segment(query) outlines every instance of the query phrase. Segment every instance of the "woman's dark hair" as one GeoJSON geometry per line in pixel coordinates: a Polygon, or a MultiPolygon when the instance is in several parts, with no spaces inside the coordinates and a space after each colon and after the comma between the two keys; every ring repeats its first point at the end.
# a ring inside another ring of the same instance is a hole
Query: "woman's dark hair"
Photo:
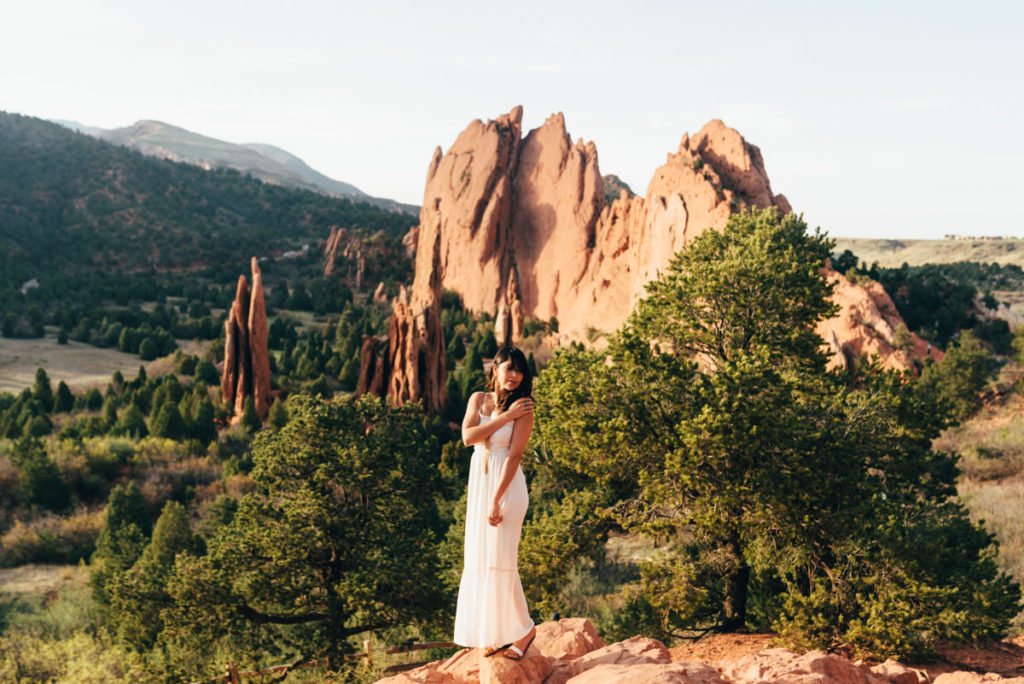
{"type": "Polygon", "coordinates": [[[498,351],[494,358],[491,366],[487,384],[490,391],[494,392],[497,399],[497,407],[500,412],[504,412],[518,399],[532,396],[532,376],[527,358],[522,351],[514,347],[505,347],[498,351]],[[510,360],[512,368],[521,373],[522,379],[518,387],[507,393],[497,384],[497,371],[498,365],[510,360]]]}

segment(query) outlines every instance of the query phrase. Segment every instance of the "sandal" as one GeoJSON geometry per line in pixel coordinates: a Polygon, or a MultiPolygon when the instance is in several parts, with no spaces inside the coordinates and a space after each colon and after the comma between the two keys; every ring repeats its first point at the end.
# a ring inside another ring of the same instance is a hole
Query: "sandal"
{"type": "Polygon", "coordinates": [[[536,630],[534,629],[533,634],[522,649],[515,645],[510,645],[504,654],[505,658],[516,661],[521,660],[529,649],[536,637],[536,630]]]}
{"type": "Polygon", "coordinates": [[[502,646],[496,647],[486,647],[483,652],[484,657],[490,657],[501,651],[506,650],[513,645],[510,643],[502,646]]]}

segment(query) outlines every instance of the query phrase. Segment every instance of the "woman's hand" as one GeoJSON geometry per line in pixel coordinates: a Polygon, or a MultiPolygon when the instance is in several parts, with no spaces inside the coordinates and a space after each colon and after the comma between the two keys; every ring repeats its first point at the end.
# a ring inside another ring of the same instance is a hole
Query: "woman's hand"
{"type": "Polygon", "coordinates": [[[513,421],[532,412],[534,407],[534,403],[531,397],[523,397],[513,402],[507,411],[503,414],[508,420],[513,421]]]}
{"type": "Polygon", "coordinates": [[[488,523],[492,526],[497,526],[502,522],[503,518],[501,511],[500,501],[494,500],[492,503],[490,513],[488,517],[488,523]]]}

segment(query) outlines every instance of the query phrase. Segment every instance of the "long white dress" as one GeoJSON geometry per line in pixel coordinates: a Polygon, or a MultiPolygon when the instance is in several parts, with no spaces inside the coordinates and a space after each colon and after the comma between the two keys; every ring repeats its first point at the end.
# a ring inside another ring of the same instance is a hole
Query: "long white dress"
{"type": "MultiPolygon", "coordinates": [[[[492,527],[488,522],[491,501],[500,479],[502,466],[509,453],[513,430],[512,421],[492,433],[487,445],[475,444],[470,466],[464,552],[464,567],[459,590],[454,633],[454,643],[467,647],[503,646],[524,637],[535,624],[530,617],[517,566],[518,549],[522,527],[528,504],[527,485],[522,469],[518,467],[501,503],[502,523],[492,527]]],[[[480,413],[480,423],[484,424],[492,418],[480,413]]]]}

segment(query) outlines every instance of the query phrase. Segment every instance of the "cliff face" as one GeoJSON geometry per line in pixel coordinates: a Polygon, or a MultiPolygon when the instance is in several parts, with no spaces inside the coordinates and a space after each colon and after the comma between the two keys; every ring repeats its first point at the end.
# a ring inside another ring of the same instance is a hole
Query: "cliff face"
{"type": "Polygon", "coordinates": [[[522,317],[558,318],[559,328],[567,339],[581,339],[591,327],[611,331],[620,325],[642,293],[643,287],[687,241],[709,228],[721,226],[732,212],[747,207],[777,206],[786,213],[791,209],[783,196],[773,196],[759,150],[718,120],[710,122],[692,139],[685,135],[678,149],[654,175],[645,198],[623,195],[607,207],[595,144],[571,141],[562,114],[553,115],[521,139],[521,107],[489,123],[472,122],[444,156],[437,149],[429,170],[420,224],[416,234],[418,255],[439,236],[441,240],[438,263],[417,257],[416,282],[422,282],[435,267],[441,271],[441,287],[459,292],[468,309],[496,314],[518,310],[505,329],[521,328],[522,317]],[[601,319],[595,321],[595,305],[600,309],[601,319]]]}
{"type": "MultiPolygon", "coordinates": [[[[428,390],[418,394],[410,377],[438,376],[443,387],[443,370],[426,372],[421,350],[443,348],[443,341],[432,341],[441,289],[457,291],[468,309],[495,315],[498,344],[512,343],[520,336],[524,318],[557,319],[561,341],[585,340],[592,329],[609,332],[619,328],[644,292],[644,285],[667,266],[673,254],[704,230],[721,228],[732,213],[755,207],[792,211],[787,199],[772,192],[760,150],[719,120],[711,121],[692,137],[684,135],[677,149],[655,173],[643,198],[624,191],[608,205],[595,144],[571,141],[562,114],[551,115],[541,126],[521,136],[522,109],[518,107],[491,122],[471,122],[445,154],[437,148],[430,164],[419,224],[407,237],[410,248],[415,241],[415,277],[411,292],[396,302],[389,397],[394,401],[427,397],[437,403],[428,390]],[[415,352],[410,346],[410,335],[420,340],[415,352]]],[[[837,336],[837,349],[891,352],[848,326],[834,325],[822,334],[837,336]],[[851,334],[863,342],[847,345],[851,334]]],[[[892,363],[910,366],[905,353],[892,363]]]]}

